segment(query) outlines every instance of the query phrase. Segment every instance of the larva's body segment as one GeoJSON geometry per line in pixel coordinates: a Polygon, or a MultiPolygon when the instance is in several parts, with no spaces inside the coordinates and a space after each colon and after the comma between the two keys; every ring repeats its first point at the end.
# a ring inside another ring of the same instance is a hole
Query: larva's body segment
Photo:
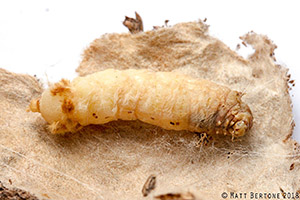
{"type": "Polygon", "coordinates": [[[233,91],[226,87],[214,83],[207,80],[198,80],[178,73],[170,72],[154,72],[146,70],[125,70],[121,71],[112,69],[108,69],[85,77],[79,77],[70,82],[63,80],[44,92],[39,100],[32,101],[30,107],[31,111],[40,112],[46,121],[51,124],[50,126],[52,133],[60,133],[76,131],[81,127],[91,124],[103,124],[111,121],[120,119],[125,120],[140,120],[170,130],[187,130],[195,132],[213,132],[217,133],[230,134],[234,137],[242,135],[252,127],[252,115],[248,106],[242,102],[240,93],[233,91]]]}

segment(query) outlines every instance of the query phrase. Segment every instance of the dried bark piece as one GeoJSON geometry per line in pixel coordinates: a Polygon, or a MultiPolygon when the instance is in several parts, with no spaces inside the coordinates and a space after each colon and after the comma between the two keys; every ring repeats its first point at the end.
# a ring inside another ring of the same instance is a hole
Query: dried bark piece
{"type": "Polygon", "coordinates": [[[143,23],[142,19],[138,13],[136,11],[135,13],[136,19],[125,16],[125,20],[123,21],[123,25],[127,27],[132,34],[135,34],[139,32],[143,32],[143,23]]]}

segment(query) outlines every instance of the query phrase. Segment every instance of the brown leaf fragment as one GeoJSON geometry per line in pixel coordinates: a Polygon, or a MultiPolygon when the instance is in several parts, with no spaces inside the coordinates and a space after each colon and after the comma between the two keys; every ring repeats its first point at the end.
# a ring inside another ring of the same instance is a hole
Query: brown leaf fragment
{"type": "Polygon", "coordinates": [[[141,31],[145,30],[143,28],[143,23],[142,19],[138,13],[136,11],[135,13],[136,19],[138,22],[140,32],[141,31]]]}
{"type": "Polygon", "coordinates": [[[135,15],[136,19],[125,16],[125,20],[123,21],[123,25],[127,27],[132,34],[138,33],[139,32],[143,32],[143,23],[142,19],[138,13],[136,12],[135,11],[135,15]]]}
{"type": "Polygon", "coordinates": [[[192,193],[188,192],[186,193],[169,193],[157,196],[155,196],[156,199],[165,200],[195,200],[195,196],[192,193]]]}
{"type": "Polygon", "coordinates": [[[146,181],[142,189],[142,193],[145,198],[151,191],[155,189],[156,183],[156,176],[154,175],[150,175],[146,181]]]}

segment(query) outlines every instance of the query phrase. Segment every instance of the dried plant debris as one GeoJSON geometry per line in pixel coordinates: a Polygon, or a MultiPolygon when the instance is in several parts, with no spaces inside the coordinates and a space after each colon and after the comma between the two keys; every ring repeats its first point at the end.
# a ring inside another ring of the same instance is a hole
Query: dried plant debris
{"type": "Polygon", "coordinates": [[[170,25],[168,25],[169,20],[165,20],[164,23],[164,25],[160,26],[153,26],[153,28],[154,30],[166,27],[170,27],[170,25]]]}
{"type": "Polygon", "coordinates": [[[169,193],[161,195],[155,196],[155,199],[164,200],[194,200],[196,199],[194,195],[190,192],[185,192],[187,193],[169,193]]]}
{"type": "Polygon", "coordinates": [[[237,52],[241,47],[240,44],[237,44],[236,49],[237,52]]]}
{"type": "Polygon", "coordinates": [[[165,20],[165,27],[168,27],[168,24],[169,20],[165,20]]]}
{"type": "Polygon", "coordinates": [[[295,166],[295,163],[292,163],[290,166],[290,170],[293,170],[295,166]]]}
{"type": "Polygon", "coordinates": [[[287,74],[286,78],[287,80],[289,90],[293,89],[291,88],[295,86],[295,80],[292,80],[291,78],[291,74],[287,74]]]}
{"type": "Polygon", "coordinates": [[[0,181],[0,200],[38,200],[38,198],[30,193],[20,189],[15,188],[11,189],[6,188],[0,181]]]}
{"type": "Polygon", "coordinates": [[[131,18],[127,16],[125,16],[125,20],[123,21],[123,25],[127,27],[132,34],[138,33],[139,32],[143,32],[143,23],[142,19],[138,13],[136,11],[135,13],[135,17],[136,15],[135,19],[133,18],[131,18]]]}
{"type": "Polygon", "coordinates": [[[156,185],[156,176],[154,175],[150,175],[146,181],[142,189],[142,193],[144,197],[148,196],[148,195],[151,191],[155,189],[156,185]]]}

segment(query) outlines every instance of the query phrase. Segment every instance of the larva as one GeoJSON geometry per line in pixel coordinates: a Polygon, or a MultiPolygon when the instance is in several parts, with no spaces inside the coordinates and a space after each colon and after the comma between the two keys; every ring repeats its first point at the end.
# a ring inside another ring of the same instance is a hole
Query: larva
{"type": "Polygon", "coordinates": [[[43,117],[50,125],[50,129],[52,133],[58,133],[73,132],[78,130],[82,127],[91,124],[102,124],[119,119],[124,120],[139,120],[151,124],[156,125],[168,130],[188,130],[194,132],[201,132],[231,135],[234,137],[242,136],[251,128],[253,119],[252,114],[248,106],[241,101],[241,93],[230,89],[207,80],[195,79],[179,73],[173,72],[155,72],[147,70],[137,70],[133,69],[121,70],[109,69],[83,77],[77,77],[71,82],[64,79],[45,90],[39,99],[32,100],[28,109],[34,112],[40,112],[43,117]]]}

